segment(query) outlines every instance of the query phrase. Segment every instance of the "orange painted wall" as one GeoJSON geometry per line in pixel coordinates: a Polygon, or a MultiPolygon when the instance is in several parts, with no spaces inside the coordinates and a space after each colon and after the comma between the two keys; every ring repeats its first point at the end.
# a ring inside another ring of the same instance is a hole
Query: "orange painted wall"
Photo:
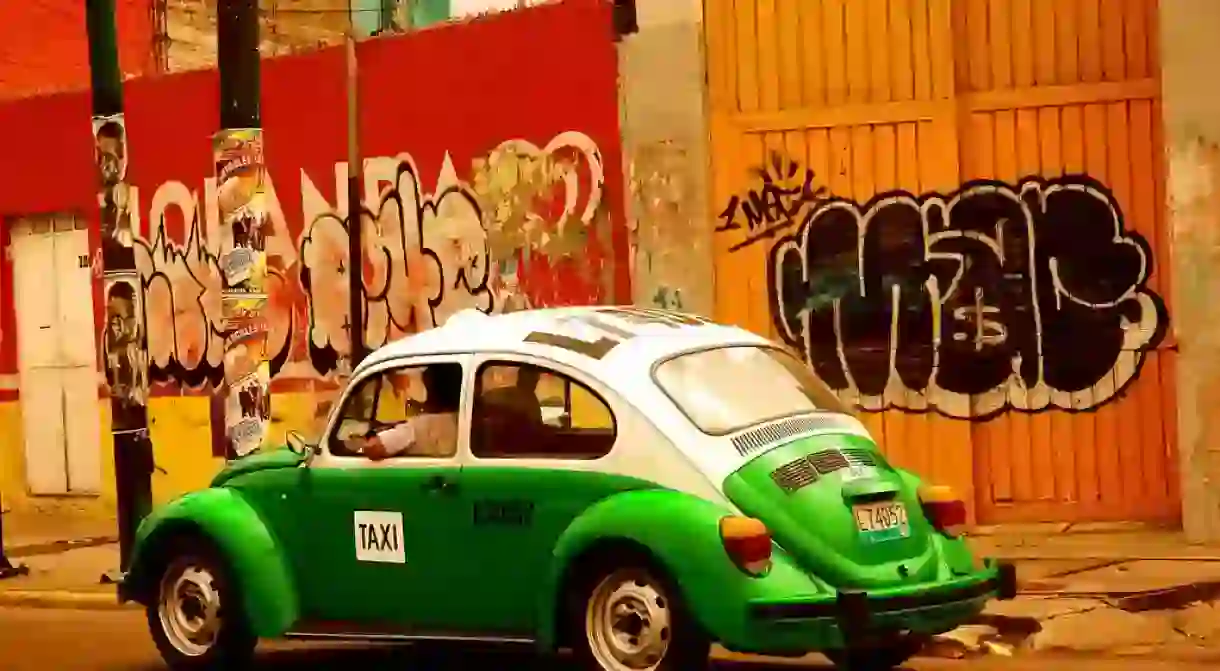
{"type": "MultiPolygon", "coordinates": [[[[0,3],[0,99],[89,88],[89,69],[84,0],[9,0],[0,3]]],[[[115,0],[121,66],[126,76],[152,72],[152,0],[115,0]]]]}
{"type": "MultiPolygon", "coordinates": [[[[1147,244],[1148,270],[1138,289],[1147,298],[1141,323],[1152,325],[1090,389],[1057,393],[1045,407],[1029,408],[1033,391],[1013,383],[959,398],[959,409],[948,413],[931,391],[889,390],[865,420],[893,461],[966,493],[979,523],[1144,520],[1170,523],[1179,517],[1175,424],[1174,363],[1162,155],[1156,0],[705,0],[713,165],[713,211],[763,188],[759,170],[781,157],[776,183],[798,191],[807,167],[827,199],[849,202],[861,213],[875,209],[877,195],[900,191],[921,202],[951,203],[954,194],[975,179],[1015,186],[1033,179],[1044,192],[1058,179],[1103,186],[1105,202],[1117,206],[1125,232],[1147,244]],[[975,416],[975,407],[997,402],[1005,408],[975,416]]],[[[716,240],[716,317],[782,339],[775,311],[776,247],[820,206],[813,202],[760,227],[731,228],[723,217],[716,240]]],[[[817,246],[820,229],[811,229],[807,244],[817,246]]],[[[947,308],[936,319],[960,319],[947,308]]]]}

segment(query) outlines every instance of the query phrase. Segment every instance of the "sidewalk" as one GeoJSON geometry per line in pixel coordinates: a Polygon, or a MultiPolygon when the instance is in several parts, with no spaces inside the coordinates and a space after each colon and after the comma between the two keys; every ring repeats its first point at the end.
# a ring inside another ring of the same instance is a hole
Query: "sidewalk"
{"type": "Polygon", "coordinates": [[[105,608],[118,607],[114,585],[101,585],[101,575],[118,569],[118,551],[115,520],[95,513],[91,514],[74,506],[71,501],[58,501],[47,508],[17,512],[5,512],[3,517],[4,555],[15,565],[23,565],[29,570],[29,574],[0,580],[0,606],[35,606],[85,608],[105,608]]]}
{"type": "Polygon", "coordinates": [[[112,517],[91,513],[76,507],[70,502],[59,502],[48,509],[3,512],[3,549],[10,559],[53,552],[66,547],[112,543],[117,542],[116,520],[112,517]]]}
{"type": "Polygon", "coordinates": [[[1017,600],[992,603],[977,625],[965,627],[945,638],[953,640],[960,656],[987,650],[989,642],[1001,641],[1008,651],[1046,651],[1120,655],[1154,654],[1163,657],[1220,659],[1220,547],[1188,544],[1179,531],[1134,528],[1118,531],[1071,528],[1067,525],[1047,525],[1037,530],[1006,529],[974,536],[970,542],[978,554],[1015,561],[1021,588],[1017,600]]]}
{"type": "Polygon", "coordinates": [[[101,583],[101,575],[118,569],[119,556],[117,543],[103,545],[80,547],[50,553],[27,556],[13,559],[14,563],[24,564],[29,570],[29,574],[0,581],[0,607],[33,607],[87,609],[120,609],[115,585],[101,583]]]}

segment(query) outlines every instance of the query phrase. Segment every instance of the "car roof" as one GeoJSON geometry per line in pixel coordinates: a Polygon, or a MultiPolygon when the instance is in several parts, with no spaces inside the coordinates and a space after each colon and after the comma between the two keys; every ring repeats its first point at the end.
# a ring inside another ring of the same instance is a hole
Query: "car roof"
{"type": "Polygon", "coordinates": [[[632,364],[649,366],[658,361],[683,352],[719,346],[750,345],[769,345],[770,341],[744,329],[713,323],[703,318],[672,311],[628,306],[607,306],[603,305],[525,310],[499,314],[488,314],[472,309],[453,314],[441,326],[393,341],[376,350],[364,359],[355,373],[388,360],[411,357],[467,353],[520,353],[560,362],[598,374],[630,360],[632,364]],[[557,344],[526,340],[532,335],[539,333],[592,342],[614,333],[590,325],[590,320],[605,325],[622,334],[621,342],[601,358],[581,354],[557,344]],[[654,323],[642,323],[631,316],[652,316],[654,323]]]}

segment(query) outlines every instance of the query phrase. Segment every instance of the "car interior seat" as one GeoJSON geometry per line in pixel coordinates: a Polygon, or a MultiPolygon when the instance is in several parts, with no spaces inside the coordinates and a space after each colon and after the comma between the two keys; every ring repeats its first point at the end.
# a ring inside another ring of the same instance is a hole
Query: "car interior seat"
{"type": "Polygon", "coordinates": [[[486,391],[476,401],[475,412],[480,433],[478,451],[482,453],[501,456],[544,453],[548,451],[546,443],[547,435],[546,427],[542,420],[541,407],[535,394],[511,386],[486,391]]]}

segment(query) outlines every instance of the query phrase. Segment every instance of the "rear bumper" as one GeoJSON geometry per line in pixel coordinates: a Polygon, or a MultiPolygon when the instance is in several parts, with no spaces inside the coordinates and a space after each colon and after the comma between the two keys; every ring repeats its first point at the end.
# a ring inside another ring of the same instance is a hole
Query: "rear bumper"
{"type": "Polygon", "coordinates": [[[837,592],[837,597],[814,601],[751,604],[751,616],[766,620],[803,619],[833,617],[865,622],[871,615],[919,609],[987,598],[1012,599],[1016,592],[1015,569],[1009,562],[998,562],[980,576],[972,576],[969,580],[956,581],[946,587],[915,592],[870,594],[866,591],[845,590],[837,592]]]}
{"type": "Polygon", "coordinates": [[[987,601],[994,599],[1009,600],[1016,595],[1016,575],[1014,566],[1008,562],[989,562],[982,571],[950,582],[915,588],[893,589],[874,592],[845,590],[824,598],[787,601],[753,601],[748,606],[749,624],[759,645],[748,646],[755,649],[786,650],[836,649],[871,645],[880,640],[908,634],[934,635],[960,626],[981,612],[987,601]]]}

